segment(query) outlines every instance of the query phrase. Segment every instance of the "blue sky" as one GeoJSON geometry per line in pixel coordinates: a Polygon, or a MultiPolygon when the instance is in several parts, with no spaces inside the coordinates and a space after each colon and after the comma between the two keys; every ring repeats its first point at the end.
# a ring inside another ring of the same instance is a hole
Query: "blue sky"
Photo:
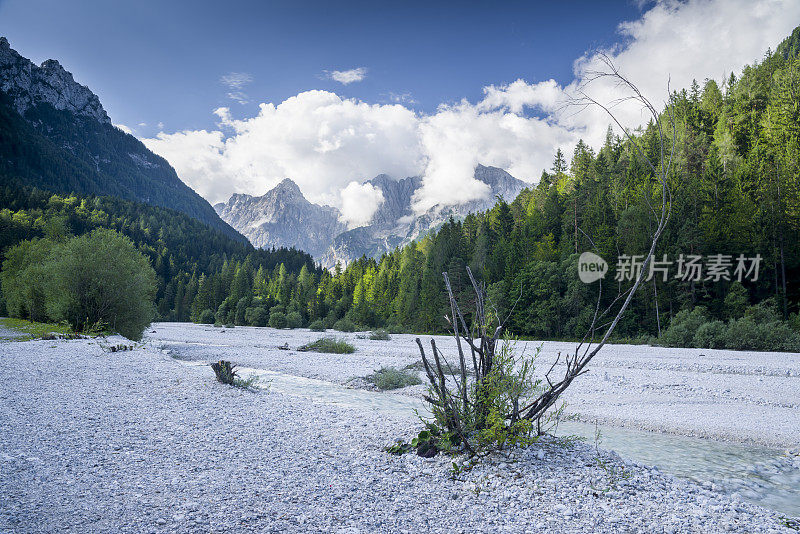
{"type": "Polygon", "coordinates": [[[394,95],[418,110],[433,111],[442,102],[479,98],[483,85],[512,82],[518,78],[536,81],[552,78],[563,84],[572,80],[572,61],[589,49],[617,41],[616,28],[620,21],[639,17],[640,11],[635,2],[401,2],[375,8],[376,2],[306,2],[207,1],[183,2],[140,0],[132,2],[41,0],[0,0],[0,34],[7,36],[13,48],[37,63],[55,57],[82,82],[97,93],[114,121],[134,127],[139,135],[155,135],[159,121],[169,130],[209,128],[216,122],[209,110],[228,104],[236,116],[255,112],[258,102],[278,102],[307,89],[324,89],[371,102],[389,102],[394,95]],[[248,73],[253,80],[239,90],[247,95],[249,104],[240,105],[226,96],[231,90],[219,82],[229,72],[248,73]],[[325,71],[344,70],[366,68],[365,80],[345,86],[325,77],[325,71]]]}
{"type": "MultiPolygon", "coordinates": [[[[605,104],[627,95],[605,81],[589,83],[587,73],[602,66],[597,52],[602,52],[659,107],[665,102],[668,79],[673,89],[688,87],[693,79],[721,81],[761,58],[800,24],[800,0],[691,0],[535,2],[407,2],[381,5],[375,2],[129,1],[0,0],[0,31],[21,54],[37,62],[54,57],[98,95],[115,124],[139,137],[147,147],[170,161],[181,179],[213,203],[226,200],[233,192],[261,195],[288,176],[310,200],[339,207],[352,227],[367,222],[384,198],[366,181],[383,172],[396,178],[423,176],[413,207],[419,214],[439,206],[458,204],[489,194],[486,186],[472,177],[477,164],[497,166],[530,183],[536,183],[558,148],[570,155],[579,138],[598,149],[612,120],[601,109],[569,110],[563,105],[580,87],[605,104]]],[[[650,118],[630,102],[614,109],[625,128],[636,128],[650,118]]]]}

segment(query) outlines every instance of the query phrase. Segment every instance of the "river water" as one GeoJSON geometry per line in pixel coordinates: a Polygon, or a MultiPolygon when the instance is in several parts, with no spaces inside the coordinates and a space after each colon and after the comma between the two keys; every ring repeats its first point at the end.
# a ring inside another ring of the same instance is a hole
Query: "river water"
{"type": "MultiPolygon", "coordinates": [[[[790,516],[800,516],[800,458],[789,456],[786,452],[768,448],[706,439],[607,426],[600,426],[567,420],[559,424],[554,433],[561,436],[576,435],[591,443],[595,443],[596,431],[600,430],[599,447],[617,452],[622,457],[637,463],[656,466],[664,472],[705,484],[713,484],[714,489],[730,494],[737,493],[744,499],[790,516]]],[[[308,398],[318,402],[363,410],[372,410],[411,418],[428,413],[423,401],[407,396],[349,388],[326,381],[294,376],[260,369],[237,368],[241,376],[258,375],[261,386],[283,394],[308,398]]],[[[208,364],[196,361],[183,363],[195,366],[208,364]]]]}

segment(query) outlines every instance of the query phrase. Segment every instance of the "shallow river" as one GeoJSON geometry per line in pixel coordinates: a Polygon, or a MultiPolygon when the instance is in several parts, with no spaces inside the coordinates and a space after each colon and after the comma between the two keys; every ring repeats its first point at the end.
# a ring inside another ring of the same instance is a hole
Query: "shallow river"
{"type": "MultiPolygon", "coordinates": [[[[782,451],[761,447],[682,436],[600,425],[599,447],[615,451],[622,457],[635,462],[658,467],[665,472],[715,486],[717,490],[727,493],[737,492],[744,499],[791,516],[800,516],[800,463],[782,451]]],[[[258,369],[238,368],[241,376],[259,375],[261,385],[279,393],[313,399],[318,402],[412,417],[417,413],[426,414],[425,402],[407,396],[348,388],[334,383],[258,369]]],[[[596,427],[590,424],[571,421],[560,423],[555,433],[562,436],[577,435],[591,443],[595,443],[596,427]]],[[[197,366],[208,365],[202,362],[182,362],[188,365],[197,366]]]]}

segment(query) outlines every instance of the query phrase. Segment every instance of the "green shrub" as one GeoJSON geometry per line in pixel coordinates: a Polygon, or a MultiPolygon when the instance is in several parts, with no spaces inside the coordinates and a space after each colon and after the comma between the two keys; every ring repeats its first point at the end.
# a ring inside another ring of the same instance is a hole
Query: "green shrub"
{"type": "Polygon", "coordinates": [[[726,348],[737,350],[782,351],[800,351],[800,335],[793,331],[788,323],[778,320],[760,323],[755,320],[758,314],[746,315],[740,319],[731,321],[726,329],[725,340],[726,348]]]}
{"type": "Polygon", "coordinates": [[[286,314],[282,312],[278,311],[270,312],[269,322],[269,326],[273,328],[280,329],[286,328],[288,323],[286,314]]]}
{"type": "Polygon", "coordinates": [[[206,309],[201,312],[198,322],[202,324],[214,324],[215,318],[214,312],[210,309],[206,309]]]}
{"type": "Polygon", "coordinates": [[[46,298],[47,286],[50,280],[50,273],[47,267],[51,254],[56,245],[53,241],[46,239],[34,239],[30,241],[24,241],[6,251],[0,278],[2,282],[2,291],[6,300],[7,312],[13,317],[26,318],[36,322],[42,322],[48,319],[46,298]]]}
{"type": "Polygon", "coordinates": [[[670,322],[669,327],[664,331],[659,339],[660,343],[666,346],[675,347],[691,347],[696,333],[700,326],[708,321],[705,307],[697,306],[691,310],[682,310],[675,315],[670,322]]]}
{"type": "Polygon", "coordinates": [[[420,384],[422,384],[417,372],[403,369],[398,369],[391,367],[382,367],[372,374],[367,376],[366,380],[375,385],[380,391],[388,390],[392,390],[420,384]]]}
{"type": "Polygon", "coordinates": [[[374,340],[379,340],[386,341],[391,339],[389,334],[386,330],[381,329],[370,332],[369,339],[374,340]]]}
{"type": "Polygon", "coordinates": [[[391,325],[387,325],[385,330],[390,334],[401,334],[406,333],[406,331],[402,326],[395,324],[389,324],[391,325]]]}
{"type": "Polygon", "coordinates": [[[320,332],[327,330],[323,321],[319,319],[317,319],[310,324],[309,327],[310,330],[320,332]]]}
{"type": "Polygon", "coordinates": [[[287,327],[291,329],[300,328],[303,324],[303,320],[302,315],[298,312],[294,311],[287,314],[287,327]]]}
{"type": "Polygon", "coordinates": [[[11,315],[43,321],[48,319],[53,322],[67,321],[75,331],[82,331],[93,325],[105,324],[112,330],[131,339],[138,340],[155,315],[154,299],[156,292],[156,277],[148,259],[138,251],[129,239],[110,229],[98,229],[88,234],[64,240],[39,239],[20,243],[7,251],[2,271],[2,289],[11,315]]]}
{"type": "Polygon", "coordinates": [[[236,304],[234,320],[235,324],[243,325],[248,324],[246,318],[246,313],[248,308],[250,304],[250,299],[246,298],[242,298],[236,304]]]}
{"type": "Polygon", "coordinates": [[[355,332],[356,328],[355,324],[350,320],[346,318],[342,318],[335,322],[332,329],[342,332],[355,332]]]}
{"type": "Polygon", "coordinates": [[[309,351],[325,353],[346,354],[355,352],[355,347],[344,340],[331,337],[324,337],[298,348],[298,350],[304,352],[309,351]]]}
{"type": "Polygon", "coordinates": [[[721,321],[715,320],[700,325],[695,334],[692,345],[699,348],[720,349],[725,347],[726,343],[725,337],[726,335],[726,325],[721,321]]]}
{"type": "Polygon", "coordinates": [[[251,307],[246,310],[245,315],[245,319],[247,324],[251,326],[262,327],[266,326],[268,322],[269,317],[268,313],[266,309],[262,307],[251,307]]]}
{"type": "Polygon", "coordinates": [[[48,285],[48,314],[53,321],[67,320],[77,332],[96,324],[106,323],[110,329],[130,339],[139,340],[155,314],[154,300],[157,286],[156,275],[147,258],[139,252],[128,238],[112,230],[98,229],[90,233],[70,239],[58,246],[48,263],[50,278],[48,285]]]}
{"type": "Polygon", "coordinates": [[[331,310],[324,319],[324,324],[327,329],[332,329],[337,321],[338,317],[335,311],[331,310]]]}

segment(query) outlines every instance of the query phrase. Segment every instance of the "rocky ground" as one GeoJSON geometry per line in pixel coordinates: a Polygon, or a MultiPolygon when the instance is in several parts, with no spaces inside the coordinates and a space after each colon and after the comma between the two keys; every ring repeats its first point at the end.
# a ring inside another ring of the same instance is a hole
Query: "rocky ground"
{"type": "Polygon", "coordinates": [[[188,366],[147,345],[130,352],[109,353],[95,340],[6,342],[0,346],[0,532],[10,532],[574,532],[790,532],[775,513],[624,460],[583,443],[566,444],[550,440],[491,459],[451,480],[451,459],[389,456],[381,448],[396,437],[408,437],[418,424],[410,417],[349,409],[261,390],[244,390],[218,384],[207,366],[188,366]]]}
{"type": "MultiPolygon", "coordinates": [[[[681,349],[628,345],[607,345],[592,362],[590,372],[581,377],[565,396],[567,411],[588,422],[757,444],[782,449],[794,447],[800,442],[800,354],[694,349],[681,349]]],[[[421,361],[414,335],[392,335],[391,342],[363,339],[365,333],[311,332],[305,329],[291,330],[245,327],[230,329],[195,324],[157,323],[146,335],[150,343],[176,352],[185,358],[202,361],[225,358],[245,366],[346,384],[354,378],[366,376],[381,366],[403,367],[421,361]],[[324,335],[347,338],[358,350],[345,357],[340,355],[298,352],[297,348],[324,335]],[[288,344],[290,351],[275,350],[277,346],[288,344]]],[[[544,372],[560,352],[574,351],[575,343],[551,342],[518,342],[518,349],[532,355],[541,344],[537,368],[544,372]]],[[[436,336],[437,344],[447,354],[455,354],[455,344],[450,337],[436,336]]],[[[423,385],[401,390],[402,394],[421,396],[423,385]]]]}

